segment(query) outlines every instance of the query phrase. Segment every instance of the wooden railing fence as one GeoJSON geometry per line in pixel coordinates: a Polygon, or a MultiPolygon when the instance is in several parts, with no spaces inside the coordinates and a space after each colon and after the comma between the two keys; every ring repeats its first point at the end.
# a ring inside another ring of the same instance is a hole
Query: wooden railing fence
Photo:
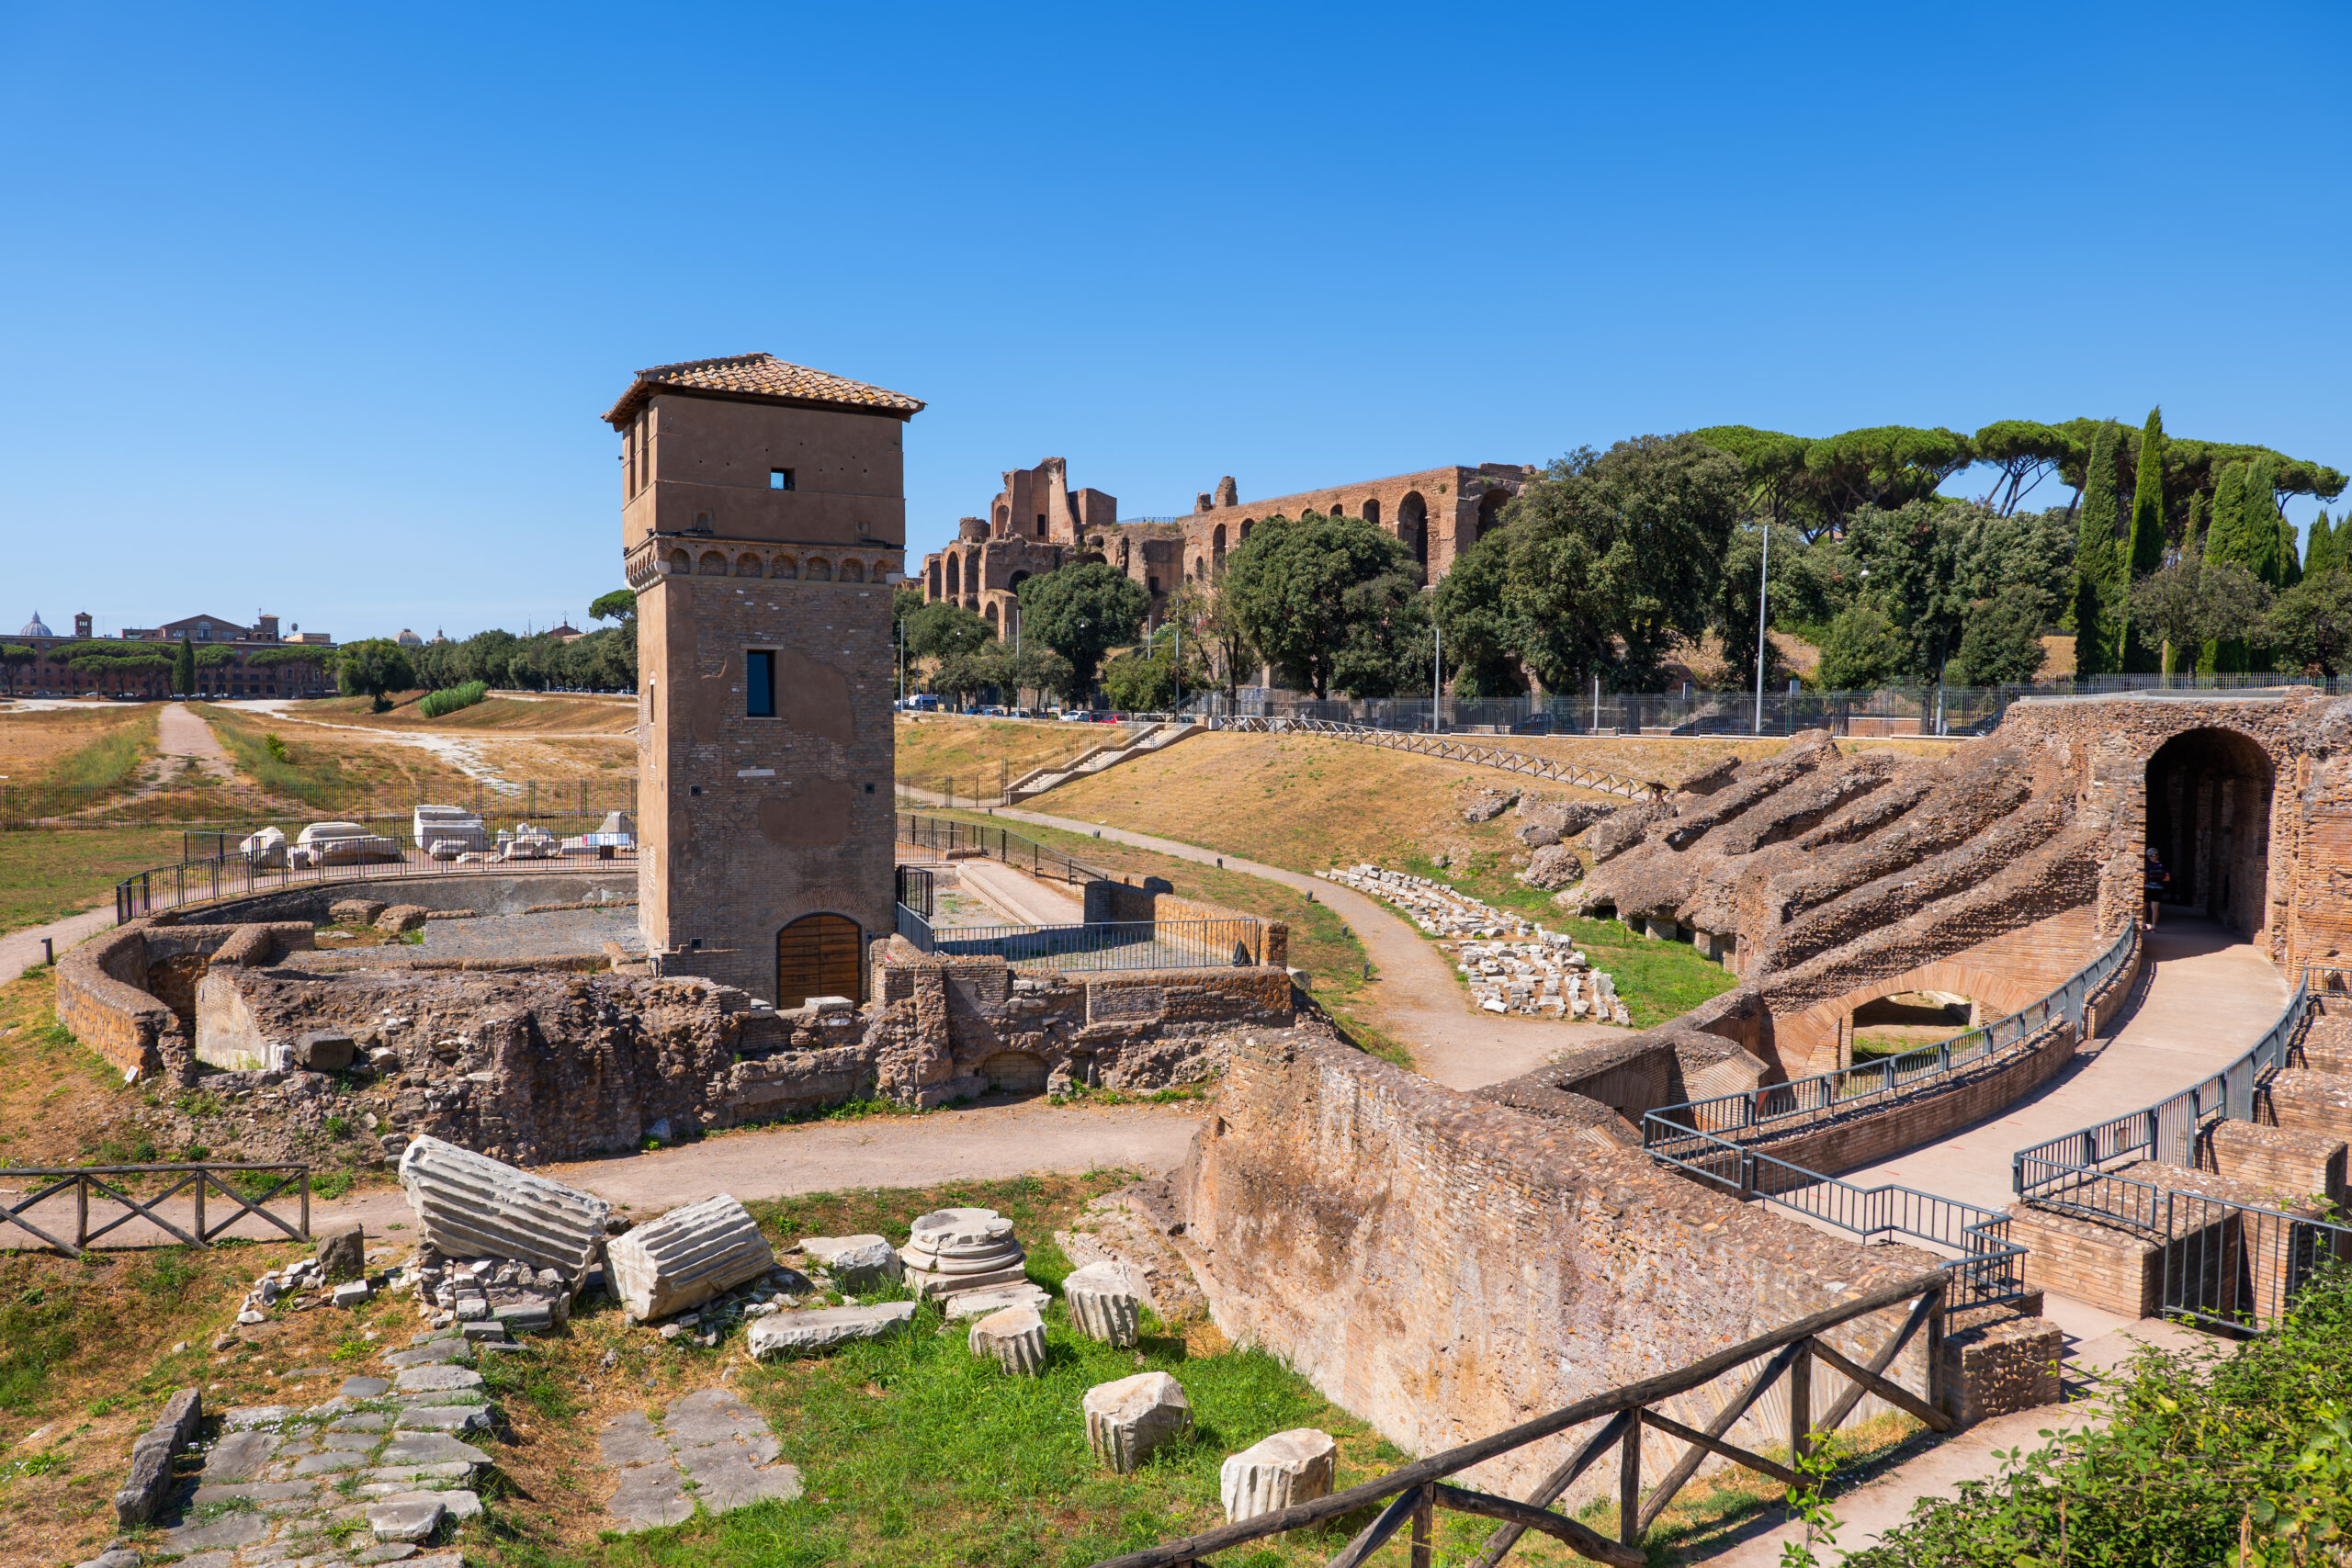
{"type": "Polygon", "coordinates": [[[0,1168],[0,1182],[13,1186],[21,1179],[42,1184],[18,1201],[0,1204],[0,1228],[11,1224],[32,1235],[45,1245],[78,1258],[94,1241],[141,1217],[187,1245],[203,1247],[248,1213],[268,1223],[291,1239],[307,1242],[310,1238],[310,1188],[308,1165],[290,1164],[189,1164],[0,1168]],[[25,1217],[32,1209],[71,1190],[75,1213],[73,1242],[52,1235],[25,1217]],[[289,1172],[251,1199],[222,1179],[225,1173],[289,1172]],[[191,1189],[192,1231],[157,1213],[164,1202],[191,1189]],[[299,1221],[292,1225],[263,1206],[293,1188],[299,1199],[299,1221]],[[162,1191],[147,1197],[133,1196],[120,1178],[159,1176],[170,1179],[162,1191]],[[121,1205],[126,1212],[92,1229],[90,1212],[92,1198],[121,1205]],[[234,1209],[216,1223],[207,1221],[208,1190],[226,1199],[234,1209]]]}
{"type": "Polygon", "coordinates": [[[1498,1521],[1475,1568],[1495,1568],[1529,1529],[1560,1541],[1585,1557],[1620,1568],[1644,1568],[1640,1540],[1712,1453],[1792,1486],[1805,1484],[1798,1471],[1817,1435],[1838,1429],[1866,1394],[1874,1394],[1937,1430],[1951,1431],[1957,1423],[1942,1409],[1941,1357],[1947,1277],[1937,1270],[1888,1284],[1667,1374],[1600,1393],[1542,1417],[1437,1454],[1332,1495],[1098,1562],[1094,1568],[1209,1568],[1208,1554],[1385,1504],[1381,1512],[1331,1560],[1328,1568],[1357,1568],[1400,1531],[1409,1531],[1412,1568],[1432,1568],[1437,1511],[1453,1511],[1498,1521]],[[1451,1485],[1446,1478],[1508,1452],[1596,1421],[1602,1424],[1523,1501],[1451,1485]],[[1617,1532],[1614,1540],[1550,1506],[1613,1448],[1618,1454],[1617,1532]],[[1725,1435],[1770,1387],[1787,1380],[1792,1463],[1781,1463],[1727,1440],[1725,1435]],[[1702,1431],[1648,1407],[1705,1385],[1758,1358],[1769,1358],[1702,1431]],[[1914,1304],[1900,1330],[1863,1363],[1850,1359],[1822,1337],[1830,1329],[1908,1301],[1914,1304]],[[1645,1427],[1690,1445],[1682,1456],[1644,1495],[1641,1439],[1645,1427]],[[1924,1332],[1927,1396],[1913,1394],[1883,1375],[1902,1350],[1924,1332]],[[1844,1377],[1848,1386],[1816,1419],[1813,1408],[1813,1370],[1816,1362],[1844,1377]]]}

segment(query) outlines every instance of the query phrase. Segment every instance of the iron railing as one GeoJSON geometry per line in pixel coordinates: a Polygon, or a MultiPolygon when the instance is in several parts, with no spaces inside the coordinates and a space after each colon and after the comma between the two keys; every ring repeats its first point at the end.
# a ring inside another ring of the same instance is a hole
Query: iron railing
{"type": "Polygon", "coordinates": [[[1791,1081],[1655,1110],[1644,1117],[1645,1145],[1653,1152],[1694,1136],[1742,1134],[1784,1123],[1872,1110],[1922,1089],[1939,1086],[1954,1075],[2022,1052],[2054,1023],[2070,1022],[2085,1032],[2089,1001],[2130,960],[2137,941],[2137,927],[2127,927],[2098,955],[2058,987],[2023,1010],[1921,1049],[1791,1081]]]}
{"type": "Polygon", "coordinates": [[[2021,1260],[2029,1249],[2009,1240],[2007,1214],[1897,1184],[1862,1188],[1762,1154],[1724,1138],[1686,1132],[1672,1149],[1651,1149],[1657,1158],[1743,1200],[1762,1199],[1852,1235],[1867,1244],[1897,1236],[1926,1244],[1948,1256],[1954,1307],[1968,1307],[2018,1299],[2024,1292],[2021,1260]]]}
{"type": "Polygon", "coordinates": [[[2161,1309],[2165,1316],[2187,1318],[2211,1328],[2248,1332],[2270,1326],[2285,1314],[2301,1291],[2327,1265],[2352,1262],[2352,1228],[2329,1221],[2189,1191],[2167,1190],[2160,1235],[2165,1239],[2161,1309]]]}
{"type": "Polygon", "coordinates": [[[1205,920],[1097,922],[1064,926],[1018,925],[937,927],[923,914],[901,903],[897,908],[897,930],[922,951],[945,956],[999,958],[1018,968],[1074,972],[1106,970],[1227,967],[1261,963],[1265,950],[1265,929],[1259,919],[1242,916],[1205,920]]]}
{"type": "Polygon", "coordinates": [[[1330,1562],[1329,1568],[1358,1568],[1398,1532],[1407,1532],[1415,1568],[1433,1562],[1436,1510],[1456,1511],[1498,1521],[1473,1568],[1495,1568],[1529,1529],[1560,1541],[1580,1555],[1620,1568],[1645,1568],[1641,1540],[1710,1455],[1720,1456],[1795,1489],[1806,1484],[1799,1472],[1820,1434],[1835,1431],[1871,1393],[1943,1432],[1957,1425],[1944,1408],[1942,1338],[1950,1277],[1933,1271],[1884,1286],[1657,1378],[1615,1388],[1490,1436],[1443,1451],[1346,1490],[1099,1562],[1094,1568],[1206,1568],[1208,1555],[1379,1506],[1379,1511],[1330,1562]],[[1447,1485],[1444,1478],[1580,1427],[1589,1429],[1582,1442],[1522,1500],[1447,1485]],[[1615,1540],[1553,1507],[1590,1468],[1613,1455],[1617,1459],[1615,1540]],[[1761,1456],[1728,1436],[1770,1388],[1786,1390],[1788,1463],[1761,1456]],[[1824,1337],[1834,1327],[1910,1303],[1905,1321],[1874,1351],[1849,1356],[1824,1337]],[[1702,1428],[1692,1427],[1653,1407],[1744,1371],[1747,1376],[1702,1428]],[[1689,1447],[1645,1492],[1644,1430],[1663,1433],[1689,1447]],[[1924,1396],[1886,1375],[1902,1350],[1924,1336],[1924,1396]],[[1844,1388],[1815,1418],[1816,1369],[1846,1381],[1844,1388]]]}
{"type": "MultiPolygon", "coordinates": [[[[605,813],[546,813],[512,818],[518,825],[542,829],[555,838],[560,849],[543,858],[461,861],[435,859],[415,843],[413,818],[348,818],[391,847],[367,852],[372,857],[303,867],[260,864],[235,846],[246,834],[225,840],[226,853],[149,868],[123,879],[116,886],[117,924],[180,906],[319,883],[594,868],[615,862],[635,863],[634,845],[604,842],[561,851],[561,840],[593,838],[605,813]]],[[[481,853],[494,854],[495,824],[486,819],[481,853]]],[[[465,837],[454,829],[428,832],[428,840],[465,837]]],[[[204,846],[184,840],[184,850],[204,846]]]]}
{"type": "Polygon", "coordinates": [[[2199,1146],[2212,1125],[2225,1120],[2252,1121],[2257,1088],[2284,1066],[2310,1016],[2314,996],[2312,978],[2319,977],[2322,991],[2342,988],[2347,971],[2309,967],[2280,1015],[2246,1053],[2196,1084],[2164,1100],[2017,1152],[2013,1157],[2013,1186],[2021,1201],[2143,1226],[2152,1224],[2150,1200],[2128,1188],[2154,1189],[2143,1183],[2122,1182],[2105,1174],[2109,1166],[2141,1159],[2192,1170],[2198,1167],[2199,1146]]]}
{"type": "Polygon", "coordinates": [[[1035,876],[1057,878],[1072,885],[1111,879],[1109,874],[1081,863],[1029,838],[996,826],[901,811],[897,814],[897,841],[923,850],[937,857],[959,851],[979,852],[1025,869],[1035,876]]]}

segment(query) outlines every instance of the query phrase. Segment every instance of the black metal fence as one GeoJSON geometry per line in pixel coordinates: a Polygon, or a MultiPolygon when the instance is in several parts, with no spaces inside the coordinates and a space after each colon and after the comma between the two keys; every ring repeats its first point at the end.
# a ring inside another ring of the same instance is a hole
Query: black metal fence
{"type": "Polygon", "coordinates": [[[943,858],[959,852],[982,853],[1028,870],[1034,875],[1055,878],[1074,885],[1110,878],[1109,874],[1080,863],[1029,838],[990,824],[974,823],[910,812],[897,813],[897,841],[943,858]]]}
{"type": "Polygon", "coordinates": [[[1262,923],[1247,916],[1205,920],[1097,922],[1056,926],[1021,924],[935,928],[927,915],[902,902],[897,908],[897,931],[923,952],[945,956],[998,958],[1017,968],[1068,972],[1228,967],[1258,964],[1266,947],[1262,923]]]}
{"type": "Polygon", "coordinates": [[[1899,686],[1863,691],[1765,690],[1759,704],[1755,691],[1560,694],[1493,699],[1453,698],[1317,699],[1278,689],[1246,687],[1232,694],[1210,691],[1187,701],[1184,711],[1204,717],[1308,717],[1384,729],[1579,735],[1788,735],[1819,728],[1841,735],[1967,736],[1990,732],[2013,704],[2022,699],[2111,695],[2150,691],[2221,693],[2312,686],[2333,694],[2347,685],[2346,678],[2282,674],[2215,676],[2112,676],[1988,687],[1899,686]]]}
{"type": "Polygon", "coordinates": [[[184,835],[184,851],[218,850],[214,853],[139,872],[120,881],[115,889],[118,924],[177,906],[316,883],[595,867],[616,862],[635,864],[634,835],[619,843],[596,831],[609,812],[542,812],[487,818],[478,834],[427,826],[426,843],[481,840],[481,848],[438,859],[416,843],[413,817],[342,818],[365,830],[363,838],[323,841],[314,864],[294,865],[299,823],[281,852],[244,851],[240,846],[257,830],[184,835]],[[502,830],[523,846],[510,852],[497,841],[502,830]]]}

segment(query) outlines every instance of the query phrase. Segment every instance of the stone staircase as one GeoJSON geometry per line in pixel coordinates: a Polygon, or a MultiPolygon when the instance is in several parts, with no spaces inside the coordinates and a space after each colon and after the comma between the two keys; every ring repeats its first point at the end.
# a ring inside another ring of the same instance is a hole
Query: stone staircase
{"type": "Polygon", "coordinates": [[[1123,733],[1072,758],[1046,764],[1012,782],[1007,790],[1006,805],[1018,805],[1065,783],[1094,774],[1139,756],[1155,753],[1205,729],[1202,725],[1157,722],[1123,733]]]}

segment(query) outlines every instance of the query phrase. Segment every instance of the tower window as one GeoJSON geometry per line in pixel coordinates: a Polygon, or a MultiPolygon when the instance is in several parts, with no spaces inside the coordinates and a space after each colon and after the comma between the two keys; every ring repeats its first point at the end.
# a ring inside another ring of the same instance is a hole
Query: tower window
{"type": "Polygon", "coordinates": [[[769,488],[774,491],[792,491],[796,489],[795,469],[788,468],[775,468],[771,469],[769,479],[769,488]]]}
{"type": "Polygon", "coordinates": [[[1037,536],[1044,537],[1047,536],[1048,530],[1048,525],[1047,514],[1036,514],[1035,521],[1037,536]]]}
{"type": "Polygon", "coordinates": [[[775,652],[763,650],[747,653],[746,664],[747,716],[775,716],[775,652]]]}

